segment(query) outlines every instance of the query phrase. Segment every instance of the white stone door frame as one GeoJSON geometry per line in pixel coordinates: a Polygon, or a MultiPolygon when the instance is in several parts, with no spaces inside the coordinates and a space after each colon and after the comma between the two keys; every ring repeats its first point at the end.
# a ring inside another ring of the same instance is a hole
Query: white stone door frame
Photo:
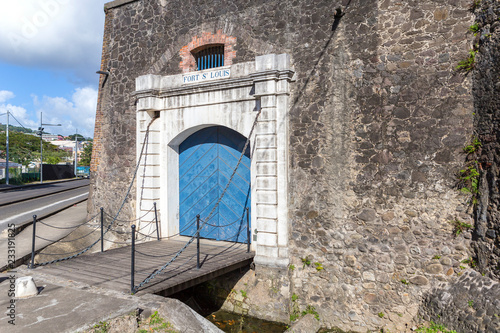
{"type": "MultiPolygon", "coordinates": [[[[146,129],[151,120],[156,117],[150,128],[146,161],[141,163],[137,179],[137,219],[145,214],[144,223],[151,220],[151,214],[146,212],[155,200],[161,213],[161,237],[167,237],[179,233],[179,207],[178,152],[179,146],[187,137],[201,129],[212,126],[224,126],[248,137],[259,110],[261,110],[254,132],[250,138],[251,170],[251,207],[252,249],[256,251],[255,263],[283,267],[289,264],[288,247],[288,117],[290,83],[294,74],[287,54],[258,56],[255,61],[228,66],[230,77],[201,83],[183,84],[183,74],[168,76],[145,75],[136,79],[137,115],[137,155],[139,159],[146,129]]],[[[210,73],[211,69],[195,73],[210,73]]]]}

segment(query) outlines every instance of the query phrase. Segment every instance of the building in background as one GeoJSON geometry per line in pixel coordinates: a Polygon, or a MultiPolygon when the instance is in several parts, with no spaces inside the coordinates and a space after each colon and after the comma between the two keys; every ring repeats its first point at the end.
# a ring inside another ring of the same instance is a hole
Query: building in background
{"type": "MultiPolygon", "coordinates": [[[[0,157],[0,179],[5,179],[6,175],[6,166],[7,164],[5,159],[1,159],[0,157]]],[[[9,161],[9,170],[11,169],[22,170],[23,168],[24,167],[20,164],[9,161]]]]}

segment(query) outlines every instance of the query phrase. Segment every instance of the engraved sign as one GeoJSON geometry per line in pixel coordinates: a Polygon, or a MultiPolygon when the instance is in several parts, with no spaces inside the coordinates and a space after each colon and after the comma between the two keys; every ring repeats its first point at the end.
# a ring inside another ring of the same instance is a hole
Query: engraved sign
{"type": "Polygon", "coordinates": [[[214,69],[209,71],[197,72],[193,72],[186,74],[182,75],[182,83],[185,84],[197,83],[225,78],[229,78],[231,73],[230,68],[222,68],[218,69],[214,69]]]}

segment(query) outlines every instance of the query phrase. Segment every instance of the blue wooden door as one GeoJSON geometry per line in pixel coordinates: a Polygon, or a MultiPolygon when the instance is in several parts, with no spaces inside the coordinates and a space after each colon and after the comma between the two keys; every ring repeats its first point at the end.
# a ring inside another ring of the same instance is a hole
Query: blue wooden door
{"type": "MultiPolygon", "coordinates": [[[[200,130],[187,138],[179,147],[179,173],[180,231],[181,235],[192,236],[196,230],[196,215],[200,214],[202,220],[205,220],[216,204],[228,182],[241,155],[246,139],[240,134],[225,127],[215,126],[200,130]]],[[[246,207],[250,208],[250,157],[248,148],[222,200],[201,232],[201,237],[206,238],[243,242],[247,241],[246,222],[246,207]]]]}

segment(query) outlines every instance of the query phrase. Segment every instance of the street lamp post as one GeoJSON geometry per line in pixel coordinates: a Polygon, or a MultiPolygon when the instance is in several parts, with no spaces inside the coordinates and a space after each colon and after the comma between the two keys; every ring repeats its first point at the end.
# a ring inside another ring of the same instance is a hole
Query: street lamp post
{"type": "Polygon", "coordinates": [[[7,118],[6,137],[6,184],[9,185],[10,174],[9,173],[9,115],[10,111],[8,109],[7,114],[7,118]]]}
{"type": "Polygon", "coordinates": [[[7,115],[6,135],[6,184],[9,185],[9,180],[10,176],[9,171],[9,117],[10,111],[8,110],[6,111],[8,112],[0,115],[7,115]]]}
{"type": "Polygon", "coordinates": [[[40,122],[39,133],[41,141],[41,146],[40,151],[41,155],[40,160],[40,183],[43,183],[43,130],[44,130],[43,126],[63,126],[60,124],[44,124],[42,120],[42,112],[40,112],[41,116],[40,117],[40,122]]]}
{"type": "MultiPolygon", "coordinates": [[[[74,170],[75,178],[77,175],[77,168],[78,150],[78,133],[77,135],[78,129],[76,129],[75,136],[75,147],[74,164],[74,170]]],[[[84,138],[83,135],[82,138],[84,138]]]]}

